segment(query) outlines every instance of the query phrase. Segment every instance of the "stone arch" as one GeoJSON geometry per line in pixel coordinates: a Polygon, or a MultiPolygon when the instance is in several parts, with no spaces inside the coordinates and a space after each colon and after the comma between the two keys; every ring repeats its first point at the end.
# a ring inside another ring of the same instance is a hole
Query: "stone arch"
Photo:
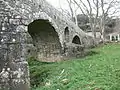
{"type": "Polygon", "coordinates": [[[69,42],[69,31],[68,27],[66,27],[64,33],[65,37],[65,41],[68,42],[69,42]]]}
{"type": "Polygon", "coordinates": [[[72,43],[76,44],[80,44],[81,46],[81,42],[80,39],[77,35],[75,37],[74,35],[74,39],[73,37],[72,43]]]}
{"type": "Polygon", "coordinates": [[[60,60],[61,54],[61,45],[58,34],[55,29],[48,20],[40,19],[36,20],[33,21],[33,22],[28,25],[28,31],[31,36],[33,40],[33,43],[37,49],[37,58],[42,61],[52,62],[55,61],[60,60]]]}

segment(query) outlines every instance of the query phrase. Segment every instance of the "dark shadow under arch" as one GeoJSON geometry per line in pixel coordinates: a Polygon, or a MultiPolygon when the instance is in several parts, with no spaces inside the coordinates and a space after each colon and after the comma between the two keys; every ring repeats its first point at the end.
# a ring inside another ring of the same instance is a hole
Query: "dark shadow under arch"
{"type": "Polygon", "coordinates": [[[38,19],[40,20],[36,20],[34,21],[28,25],[28,31],[31,36],[32,37],[34,46],[37,48],[37,54],[38,54],[37,56],[39,60],[46,61],[51,61],[49,62],[53,61],[57,61],[55,60],[59,59],[59,57],[61,50],[61,46],[58,34],[55,30],[55,29],[48,20],[38,19]]]}
{"type": "Polygon", "coordinates": [[[69,42],[69,32],[68,27],[66,27],[64,33],[65,37],[65,41],[68,42],[69,42]]]}
{"type": "Polygon", "coordinates": [[[77,35],[73,38],[72,43],[81,45],[81,43],[80,39],[77,35]]]}

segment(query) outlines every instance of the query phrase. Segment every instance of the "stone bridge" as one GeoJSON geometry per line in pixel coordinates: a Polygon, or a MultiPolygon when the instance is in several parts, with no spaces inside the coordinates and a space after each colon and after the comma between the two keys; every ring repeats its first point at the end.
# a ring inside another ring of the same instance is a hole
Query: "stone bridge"
{"type": "Polygon", "coordinates": [[[85,48],[87,48],[93,45],[93,39],[89,36],[88,36],[70,20],[70,18],[64,15],[44,0],[0,0],[0,90],[29,90],[29,75],[28,64],[26,60],[26,58],[27,58],[31,55],[35,56],[38,60],[44,61],[51,62],[57,61],[72,57],[79,57],[85,48]]]}

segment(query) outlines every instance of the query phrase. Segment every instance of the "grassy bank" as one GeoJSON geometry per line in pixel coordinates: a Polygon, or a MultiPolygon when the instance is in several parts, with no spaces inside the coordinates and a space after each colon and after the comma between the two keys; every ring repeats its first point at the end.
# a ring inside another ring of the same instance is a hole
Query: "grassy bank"
{"type": "Polygon", "coordinates": [[[109,44],[102,47],[99,47],[92,50],[98,53],[97,54],[80,59],[76,59],[72,60],[59,62],[53,63],[43,63],[36,61],[33,59],[29,60],[30,70],[31,76],[31,80],[32,90],[120,90],[120,44],[109,44]]]}

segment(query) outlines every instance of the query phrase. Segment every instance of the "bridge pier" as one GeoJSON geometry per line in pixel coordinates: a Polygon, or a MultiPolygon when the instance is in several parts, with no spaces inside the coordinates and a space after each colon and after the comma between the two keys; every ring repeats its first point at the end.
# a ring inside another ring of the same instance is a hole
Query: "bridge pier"
{"type": "Polygon", "coordinates": [[[29,75],[28,64],[26,60],[26,47],[25,41],[23,35],[26,33],[22,31],[22,32],[17,31],[16,29],[19,25],[20,24],[18,18],[17,18],[10,12],[9,8],[6,8],[4,4],[1,1],[0,4],[0,90],[29,90],[30,85],[29,82],[29,75]]]}

